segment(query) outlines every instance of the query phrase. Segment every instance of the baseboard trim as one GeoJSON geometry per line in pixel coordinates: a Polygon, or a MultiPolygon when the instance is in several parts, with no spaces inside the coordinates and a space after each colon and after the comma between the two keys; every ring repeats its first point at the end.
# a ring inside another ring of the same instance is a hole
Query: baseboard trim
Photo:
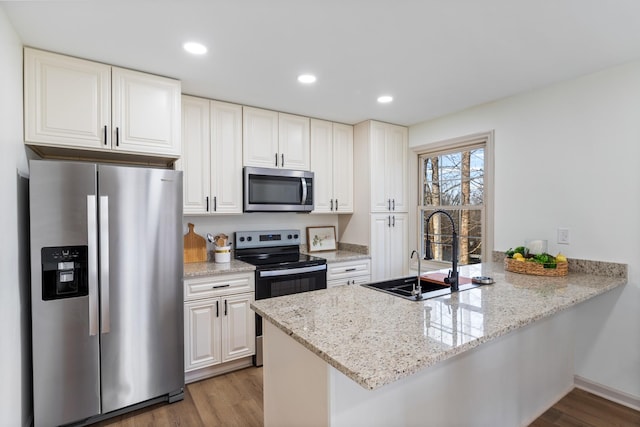
{"type": "Polygon", "coordinates": [[[635,396],[624,392],[619,391],[577,375],[574,375],[574,381],[575,387],[614,402],[625,406],[635,410],[640,411],[640,397],[635,396]]]}
{"type": "Polygon", "coordinates": [[[252,355],[244,358],[221,364],[203,368],[185,373],[185,384],[187,384],[223,374],[251,366],[253,366],[252,355]]]}

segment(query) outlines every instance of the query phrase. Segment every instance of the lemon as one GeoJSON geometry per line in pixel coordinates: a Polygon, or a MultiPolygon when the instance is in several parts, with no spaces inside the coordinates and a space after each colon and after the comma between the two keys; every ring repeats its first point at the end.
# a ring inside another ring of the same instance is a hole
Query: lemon
{"type": "Polygon", "coordinates": [[[522,256],[521,256],[517,258],[514,255],[514,259],[516,259],[516,261],[524,262],[526,261],[524,257],[522,256]]]}
{"type": "Polygon", "coordinates": [[[513,258],[516,259],[524,259],[524,256],[520,253],[514,253],[513,258]]]}
{"type": "Polygon", "coordinates": [[[563,254],[559,253],[555,256],[557,262],[567,262],[567,258],[563,254]]]}

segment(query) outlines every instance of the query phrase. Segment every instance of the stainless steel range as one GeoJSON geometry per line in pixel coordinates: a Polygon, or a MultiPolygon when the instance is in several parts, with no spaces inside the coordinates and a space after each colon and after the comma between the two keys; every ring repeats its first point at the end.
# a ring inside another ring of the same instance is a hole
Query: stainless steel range
{"type": "MultiPolygon", "coordinates": [[[[266,231],[244,231],[235,233],[235,258],[256,266],[255,289],[255,296],[256,300],[322,289],[326,289],[326,259],[300,253],[301,234],[299,230],[268,230],[266,231]]],[[[256,314],[256,355],[254,360],[255,366],[262,366],[262,318],[256,314]]]]}

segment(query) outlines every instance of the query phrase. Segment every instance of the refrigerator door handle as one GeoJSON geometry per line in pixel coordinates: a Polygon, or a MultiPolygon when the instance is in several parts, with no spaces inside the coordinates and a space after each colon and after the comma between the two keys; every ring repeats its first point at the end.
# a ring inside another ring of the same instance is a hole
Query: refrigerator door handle
{"type": "Polygon", "coordinates": [[[109,290],[109,215],[108,196],[100,196],[99,205],[99,225],[100,231],[99,235],[100,241],[100,296],[101,334],[110,333],[110,313],[109,290]]]}
{"type": "Polygon", "coordinates": [[[88,248],[88,277],[89,317],[89,336],[95,336],[98,332],[98,284],[97,261],[97,235],[98,237],[97,222],[96,195],[87,195],[87,226],[88,248]]]}

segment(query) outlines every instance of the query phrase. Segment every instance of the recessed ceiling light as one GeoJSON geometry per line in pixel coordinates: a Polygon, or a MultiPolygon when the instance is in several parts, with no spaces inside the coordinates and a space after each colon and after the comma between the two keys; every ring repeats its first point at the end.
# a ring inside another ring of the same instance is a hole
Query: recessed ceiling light
{"type": "Polygon", "coordinates": [[[207,51],[207,47],[202,44],[195,42],[188,42],[184,43],[183,48],[188,52],[197,55],[201,55],[206,53],[207,51]]]}
{"type": "Polygon", "coordinates": [[[393,97],[388,95],[385,95],[378,97],[377,100],[379,103],[389,103],[393,101],[393,97]]]}
{"type": "Polygon", "coordinates": [[[309,74],[303,74],[298,76],[298,81],[301,83],[309,84],[313,83],[317,80],[315,75],[309,74]]]}

